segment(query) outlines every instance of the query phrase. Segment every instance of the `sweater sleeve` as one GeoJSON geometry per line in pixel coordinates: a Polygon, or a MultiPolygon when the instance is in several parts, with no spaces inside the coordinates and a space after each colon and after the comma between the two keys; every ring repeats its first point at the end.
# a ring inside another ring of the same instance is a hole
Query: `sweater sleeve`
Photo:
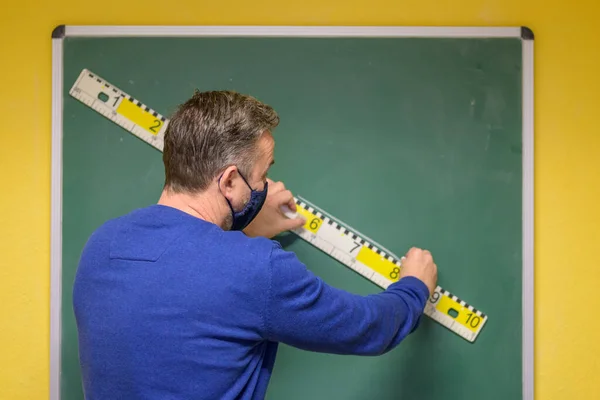
{"type": "Polygon", "coordinates": [[[276,246],[272,251],[270,259],[270,267],[265,309],[265,324],[267,339],[284,343],[305,350],[338,354],[365,355],[377,355],[385,353],[397,346],[406,336],[416,329],[429,295],[427,287],[422,281],[413,277],[405,277],[389,286],[385,291],[375,294],[364,296],[353,294],[328,285],[306,268],[304,264],[298,260],[294,253],[285,251],[276,246]]]}

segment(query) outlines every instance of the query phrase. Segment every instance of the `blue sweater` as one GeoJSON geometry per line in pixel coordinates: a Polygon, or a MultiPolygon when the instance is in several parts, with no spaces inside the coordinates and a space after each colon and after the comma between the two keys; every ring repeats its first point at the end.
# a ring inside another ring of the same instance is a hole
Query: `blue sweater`
{"type": "Polygon", "coordinates": [[[240,232],[223,231],[220,227],[170,207],[153,205],[106,222],[89,239],[83,251],[74,282],[73,301],[78,333],[80,363],[85,394],[87,400],[249,399],[264,399],[276,355],[278,341],[309,351],[359,355],[379,355],[392,349],[416,327],[428,297],[427,287],[418,278],[406,277],[379,294],[360,296],[329,286],[307,269],[293,253],[284,251],[277,242],[263,238],[249,238],[240,232]]]}

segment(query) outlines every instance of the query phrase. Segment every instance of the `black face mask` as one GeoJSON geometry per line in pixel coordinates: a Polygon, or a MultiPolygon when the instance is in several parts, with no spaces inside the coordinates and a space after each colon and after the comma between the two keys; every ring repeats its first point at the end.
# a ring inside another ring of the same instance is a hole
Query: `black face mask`
{"type": "Polygon", "coordinates": [[[232,222],[231,230],[242,230],[250,224],[262,208],[266,199],[268,190],[268,182],[265,182],[263,191],[259,191],[252,188],[242,174],[238,171],[238,172],[251,191],[251,197],[247,203],[241,211],[235,212],[229,200],[224,196],[231,210],[232,222]]]}

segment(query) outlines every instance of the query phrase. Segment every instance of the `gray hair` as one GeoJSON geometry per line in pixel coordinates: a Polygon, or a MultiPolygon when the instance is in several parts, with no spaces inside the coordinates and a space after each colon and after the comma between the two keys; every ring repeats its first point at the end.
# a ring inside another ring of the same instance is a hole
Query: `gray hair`
{"type": "Polygon", "coordinates": [[[205,190],[216,176],[230,165],[236,165],[242,174],[248,178],[258,154],[257,141],[265,131],[272,131],[279,123],[279,117],[271,107],[250,96],[230,91],[211,91],[203,92],[195,91],[194,95],[184,103],[180,105],[170,120],[164,136],[163,161],[165,169],[165,187],[174,192],[197,192],[205,190]]]}

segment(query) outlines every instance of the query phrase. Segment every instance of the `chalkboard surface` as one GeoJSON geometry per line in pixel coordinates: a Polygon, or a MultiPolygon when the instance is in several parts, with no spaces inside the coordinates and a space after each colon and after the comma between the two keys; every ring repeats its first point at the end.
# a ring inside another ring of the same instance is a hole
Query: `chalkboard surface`
{"type": "MultiPolygon", "coordinates": [[[[287,187],[400,255],[413,245],[430,248],[439,267],[439,284],[486,313],[490,319],[476,342],[471,344],[425,316],[419,329],[396,349],[380,357],[341,356],[306,352],[281,344],[267,398],[272,399],[472,399],[501,400],[522,398],[522,197],[523,193],[522,117],[522,38],[198,37],[68,37],[63,39],[62,290],[60,393],[64,400],[82,399],[76,332],[71,300],[72,284],[80,253],[89,235],[106,220],[157,202],[164,179],[161,153],[70,96],[68,91],[84,67],[167,116],[196,90],[229,89],[250,94],[273,106],[282,119],[275,133],[275,164],[270,178],[284,181],[287,187]]],[[[284,236],[282,242],[329,284],[359,294],[375,293],[381,289],[305,242],[284,236]]]]}

